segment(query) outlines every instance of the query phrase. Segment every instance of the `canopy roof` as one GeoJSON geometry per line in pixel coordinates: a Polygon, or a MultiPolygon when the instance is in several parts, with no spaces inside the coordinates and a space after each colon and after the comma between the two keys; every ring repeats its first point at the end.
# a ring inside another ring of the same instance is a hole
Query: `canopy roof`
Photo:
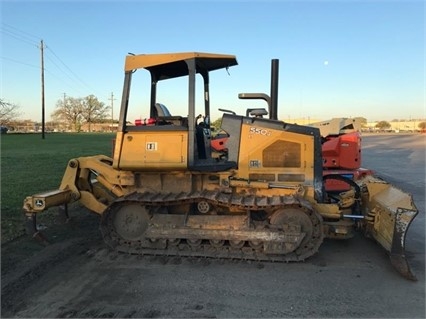
{"type": "Polygon", "coordinates": [[[150,71],[159,80],[183,76],[188,75],[188,66],[184,60],[195,59],[196,67],[198,73],[202,70],[211,71],[223,68],[227,68],[238,64],[235,55],[230,55],[194,52],[186,52],[184,53],[149,54],[131,55],[126,56],[125,67],[125,72],[137,69],[144,68],[150,71]]]}

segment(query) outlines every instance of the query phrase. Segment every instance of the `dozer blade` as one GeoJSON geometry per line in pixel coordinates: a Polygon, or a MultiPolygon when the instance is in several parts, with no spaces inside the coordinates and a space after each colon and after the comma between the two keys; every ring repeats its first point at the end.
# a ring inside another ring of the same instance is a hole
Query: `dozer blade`
{"type": "Polygon", "coordinates": [[[394,232],[392,241],[392,245],[390,255],[391,262],[395,269],[403,276],[408,279],[416,281],[417,279],[410,267],[406,258],[405,253],[405,239],[407,230],[412,221],[419,211],[413,210],[398,209],[396,215],[395,219],[394,232]]]}
{"type": "Polygon", "coordinates": [[[396,188],[390,184],[382,180],[370,176],[361,183],[368,188],[368,199],[364,198],[368,213],[367,217],[368,223],[366,230],[368,235],[371,235],[375,240],[381,244],[389,254],[391,262],[395,269],[404,277],[410,280],[417,280],[409,265],[405,255],[405,242],[407,230],[415,217],[419,212],[414,204],[412,196],[396,188]]]}

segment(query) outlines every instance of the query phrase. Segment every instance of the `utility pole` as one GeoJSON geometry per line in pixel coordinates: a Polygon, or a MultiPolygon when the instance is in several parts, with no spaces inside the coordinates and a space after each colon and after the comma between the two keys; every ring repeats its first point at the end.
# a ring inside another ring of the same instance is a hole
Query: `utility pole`
{"type": "MultiPolygon", "coordinates": [[[[63,96],[63,107],[66,108],[66,94],[64,91],[63,96]]],[[[58,129],[60,129],[62,125],[58,125],[58,129]]]]}
{"type": "Polygon", "coordinates": [[[113,117],[114,117],[113,112],[113,102],[115,99],[114,100],[114,95],[112,91],[111,93],[111,97],[108,99],[111,100],[111,130],[113,130],[113,126],[114,122],[113,117]]]}
{"type": "Polygon", "coordinates": [[[40,45],[41,51],[41,82],[42,90],[41,94],[42,102],[42,139],[45,139],[45,101],[44,82],[44,47],[43,40],[41,40],[41,47],[40,45]]]}

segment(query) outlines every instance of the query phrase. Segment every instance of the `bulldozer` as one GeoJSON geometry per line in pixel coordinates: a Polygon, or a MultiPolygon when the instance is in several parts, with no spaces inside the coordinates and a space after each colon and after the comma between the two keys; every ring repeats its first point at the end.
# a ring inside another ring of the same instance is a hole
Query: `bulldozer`
{"type": "Polygon", "coordinates": [[[305,260],[317,253],[325,238],[350,239],[358,230],[377,241],[389,254],[392,264],[399,273],[408,279],[417,280],[405,257],[405,237],[410,224],[418,212],[411,195],[374,176],[371,171],[360,168],[358,137],[349,141],[352,147],[344,147],[347,124],[334,126],[330,124],[302,125],[287,123],[278,119],[278,59],[271,59],[271,93],[239,93],[239,99],[260,99],[266,101],[267,108],[248,108],[244,114],[237,114],[234,110],[222,109],[221,131],[226,132],[226,148],[218,151],[214,146],[211,123],[209,74],[214,71],[226,70],[238,64],[235,55],[194,52],[128,55],[125,59],[124,82],[119,120],[111,156],[97,155],[70,159],[58,189],[25,197],[23,206],[28,232],[34,236],[38,235],[36,216],[51,207],[58,206],[68,217],[68,204],[78,201],[88,209],[100,216],[100,230],[105,242],[111,249],[129,254],[178,256],[265,261],[297,262],[305,260]],[[185,114],[175,115],[158,99],[161,84],[178,79],[184,82],[187,78],[187,98],[185,114]],[[149,117],[131,122],[129,107],[141,91],[139,87],[132,88],[132,78],[141,71],[149,77],[150,89],[146,90],[149,117]],[[351,165],[343,165],[343,157],[350,158],[351,165]],[[352,155],[345,155],[350,148],[352,155]],[[201,81],[200,89],[195,89],[201,81]]]}

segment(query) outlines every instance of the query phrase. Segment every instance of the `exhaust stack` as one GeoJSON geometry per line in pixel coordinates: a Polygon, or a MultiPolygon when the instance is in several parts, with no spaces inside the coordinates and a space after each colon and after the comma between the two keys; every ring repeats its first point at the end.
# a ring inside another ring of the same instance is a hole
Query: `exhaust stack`
{"type": "Polygon", "coordinates": [[[277,120],[278,118],[278,87],[279,65],[279,60],[277,59],[272,59],[271,62],[271,82],[270,103],[270,113],[269,115],[270,119],[277,120]]]}

